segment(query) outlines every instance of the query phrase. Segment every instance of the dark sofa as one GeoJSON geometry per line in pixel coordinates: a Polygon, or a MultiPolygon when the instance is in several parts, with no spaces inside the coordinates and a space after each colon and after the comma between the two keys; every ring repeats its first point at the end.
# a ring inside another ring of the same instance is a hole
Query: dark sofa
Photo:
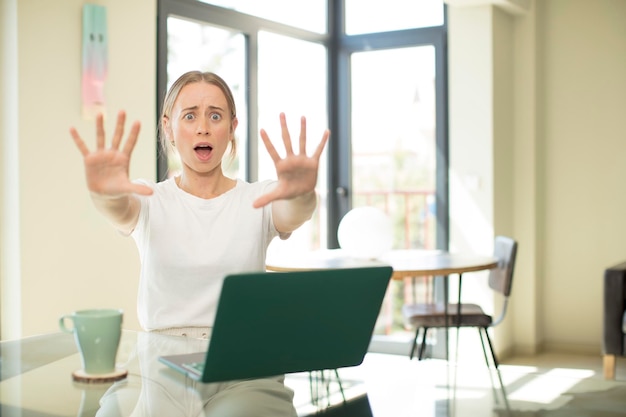
{"type": "Polygon", "coordinates": [[[607,268],[604,273],[604,292],[603,315],[603,359],[604,377],[607,379],[615,379],[615,373],[617,356],[626,356],[626,262],[607,268]]]}

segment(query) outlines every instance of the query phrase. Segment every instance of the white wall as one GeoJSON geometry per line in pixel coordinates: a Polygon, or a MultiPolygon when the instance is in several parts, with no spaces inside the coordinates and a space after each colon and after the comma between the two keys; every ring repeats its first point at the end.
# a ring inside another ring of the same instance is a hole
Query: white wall
{"type": "Polygon", "coordinates": [[[583,0],[551,0],[542,5],[542,25],[544,49],[541,59],[545,88],[540,95],[544,107],[543,150],[545,157],[545,191],[542,209],[545,213],[545,264],[542,291],[542,329],[546,347],[555,349],[594,348],[597,353],[602,335],[602,277],[603,269],[626,259],[626,243],[623,238],[626,231],[626,165],[623,158],[626,153],[626,12],[626,2],[618,0],[587,1],[583,0]]]}
{"type": "Polygon", "coordinates": [[[0,75],[0,126],[1,192],[0,216],[2,220],[0,230],[1,234],[0,245],[0,304],[9,311],[13,311],[12,320],[2,320],[1,329],[12,334],[19,333],[21,325],[21,315],[19,311],[21,292],[19,280],[7,279],[11,277],[19,277],[20,273],[19,252],[19,246],[13,244],[19,237],[20,232],[17,223],[19,219],[19,179],[16,174],[18,169],[17,152],[17,144],[18,128],[17,115],[18,93],[16,84],[17,74],[17,0],[1,0],[0,5],[0,75]]]}
{"type": "MultiPolygon", "coordinates": [[[[117,307],[125,309],[125,326],[138,329],[135,306],[139,267],[137,252],[131,239],[119,236],[94,209],[89,199],[84,180],[82,158],[67,132],[70,126],[75,125],[92,147],[95,139],[93,122],[81,120],[81,34],[82,0],[3,0],[3,11],[13,2],[17,9],[16,34],[7,39],[3,30],[2,44],[17,44],[17,72],[2,72],[3,81],[16,88],[18,98],[12,102],[2,101],[2,114],[18,117],[15,132],[2,131],[2,150],[14,148],[17,160],[9,173],[4,166],[2,192],[12,198],[19,195],[17,212],[3,209],[2,230],[2,338],[6,339],[57,330],[57,317],[74,309],[97,307],[117,307]],[[16,180],[19,191],[7,190],[6,184],[16,180]],[[9,233],[14,226],[19,233],[9,233]]],[[[108,77],[105,89],[109,132],[118,109],[126,109],[130,120],[139,119],[144,127],[131,164],[131,177],[155,178],[156,2],[141,0],[101,0],[96,2],[107,7],[109,36],[108,55],[108,77]]]]}
{"type": "MultiPolygon", "coordinates": [[[[450,133],[450,176],[451,238],[450,247],[452,251],[487,253],[492,252],[494,235],[501,234],[512,236],[519,239],[514,230],[514,144],[514,55],[512,45],[514,40],[513,17],[508,13],[491,5],[449,7],[450,29],[449,35],[450,133]]],[[[490,313],[498,314],[502,306],[492,297],[486,281],[487,273],[475,273],[463,280],[463,295],[465,300],[481,303],[490,313]]],[[[498,328],[495,337],[499,351],[512,350],[514,330],[508,322],[498,328]]]]}
{"type": "Polygon", "coordinates": [[[495,234],[511,234],[519,240],[520,248],[509,318],[495,334],[499,351],[523,353],[552,350],[599,353],[601,343],[603,270],[626,257],[624,241],[626,194],[622,192],[626,177],[626,165],[620,161],[626,149],[626,24],[626,1],[546,0],[529,2],[529,7],[510,11],[497,6],[502,0],[467,2],[457,0],[450,4],[450,121],[452,246],[464,250],[482,250],[485,238],[495,234]],[[483,231],[476,231],[479,222],[483,231]]]}

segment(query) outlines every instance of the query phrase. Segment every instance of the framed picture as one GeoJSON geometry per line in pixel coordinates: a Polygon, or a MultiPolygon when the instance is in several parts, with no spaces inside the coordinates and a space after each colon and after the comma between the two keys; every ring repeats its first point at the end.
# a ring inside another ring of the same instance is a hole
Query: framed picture
{"type": "Polygon", "coordinates": [[[108,42],[106,9],[104,6],[89,4],[83,5],[82,28],[82,87],[81,91],[82,97],[82,111],[83,117],[87,120],[93,120],[98,113],[105,113],[105,83],[107,74],[108,60],[107,50],[108,42]]]}

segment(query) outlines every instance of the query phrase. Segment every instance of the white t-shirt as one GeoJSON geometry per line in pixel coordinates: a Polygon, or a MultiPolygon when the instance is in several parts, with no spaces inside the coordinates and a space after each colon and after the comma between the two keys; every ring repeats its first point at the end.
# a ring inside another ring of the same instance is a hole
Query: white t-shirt
{"type": "Polygon", "coordinates": [[[212,199],[203,199],[187,193],[179,188],[172,178],[159,183],[141,182],[152,187],[154,191],[153,195],[140,197],[141,207],[137,225],[131,234],[138,247],[141,263],[141,271],[137,304],[139,322],[145,330],[151,330],[175,327],[212,327],[223,278],[230,273],[257,271],[265,270],[265,261],[267,248],[273,238],[278,235],[272,220],[271,204],[259,209],[252,208],[253,200],[266,193],[275,182],[269,181],[250,183],[238,180],[235,187],[222,195],[212,199]]]}

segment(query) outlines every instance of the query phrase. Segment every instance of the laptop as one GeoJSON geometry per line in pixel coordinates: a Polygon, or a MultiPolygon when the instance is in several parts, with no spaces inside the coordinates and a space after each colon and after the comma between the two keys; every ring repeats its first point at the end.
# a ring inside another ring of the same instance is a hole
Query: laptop
{"type": "Polygon", "coordinates": [[[226,277],[223,283],[213,328],[207,352],[160,356],[159,361],[197,381],[212,382],[257,378],[299,372],[355,366],[361,364],[368,348],[392,272],[391,266],[375,266],[371,267],[288,272],[265,272],[234,274],[226,277]]]}

